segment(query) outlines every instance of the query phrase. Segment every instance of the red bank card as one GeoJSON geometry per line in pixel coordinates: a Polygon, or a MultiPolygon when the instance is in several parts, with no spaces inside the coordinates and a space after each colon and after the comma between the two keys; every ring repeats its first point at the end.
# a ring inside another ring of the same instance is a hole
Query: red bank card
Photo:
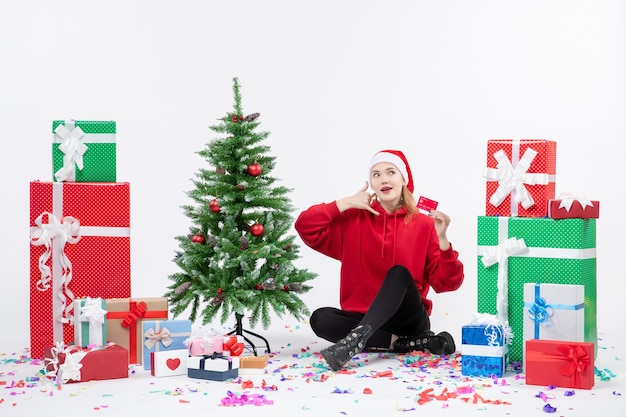
{"type": "Polygon", "coordinates": [[[438,206],[438,202],[434,200],[421,196],[420,195],[417,205],[418,208],[425,211],[429,212],[432,210],[436,210],[437,206],[438,206]]]}

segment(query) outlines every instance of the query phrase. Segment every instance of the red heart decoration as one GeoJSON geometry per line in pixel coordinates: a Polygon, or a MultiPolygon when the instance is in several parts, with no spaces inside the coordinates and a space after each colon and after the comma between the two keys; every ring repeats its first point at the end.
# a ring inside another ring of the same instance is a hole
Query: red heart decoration
{"type": "Polygon", "coordinates": [[[166,360],[166,366],[171,370],[175,370],[179,367],[181,362],[179,358],[171,359],[171,358],[166,360]]]}

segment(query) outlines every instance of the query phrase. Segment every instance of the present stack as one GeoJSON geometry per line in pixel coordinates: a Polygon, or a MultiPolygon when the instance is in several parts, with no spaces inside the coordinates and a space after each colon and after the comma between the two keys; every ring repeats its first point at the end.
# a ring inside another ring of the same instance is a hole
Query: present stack
{"type": "Polygon", "coordinates": [[[60,343],[71,345],[75,338],[74,324],[80,319],[82,331],[77,334],[79,344],[86,346],[80,338],[83,333],[101,344],[106,343],[103,331],[105,309],[102,304],[85,306],[86,311],[74,311],[81,306],[74,301],[87,297],[103,299],[130,296],[130,187],[128,182],[116,182],[116,123],[112,121],[57,121],[52,122],[52,181],[31,181],[30,186],[30,332],[31,354],[32,358],[43,358],[45,350],[60,343]]]}
{"type": "MultiPolygon", "coordinates": [[[[193,338],[191,320],[169,320],[168,298],[162,297],[131,297],[130,252],[130,183],[117,181],[116,121],[55,120],[52,124],[52,181],[31,181],[30,186],[30,350],[32,359],[44,359],[46,375],[64,383],[128,377],[128,365],[140,364],[155,377],[181,375],[222,381],[238,374],[239,364],[238,358],[244,351],[243,337],[236,335],[213,335],[193,338]]],[[[260,373],[268,362],[261,360],[246,360],[244,367],[260,373]]]]}
{"type": "Polygon", "coordinates": [[[486,195],[485,216],[478,216],[478,263],[478,313],[493,315],[512,330],[512,340],[507,353],[507,362],[522,362],[529,371],[535,372],[534,362],[537,356],[526,351],[549,346],[548,341],[554,341],[575,350],[589,342],[595,349],[597,344],[596,305],[596,221],[598,217],[599,202],[571,196],[555,199],[556,171],[556,142],[542,139],[494,139],[487,142],[486,195]],[[533,341],[527,349],[526,341],[533,341]]]}

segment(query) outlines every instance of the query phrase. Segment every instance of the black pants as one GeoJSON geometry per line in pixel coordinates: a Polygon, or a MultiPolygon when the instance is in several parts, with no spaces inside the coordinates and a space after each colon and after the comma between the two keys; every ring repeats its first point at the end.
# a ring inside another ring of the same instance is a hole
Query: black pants
{"type": "Polygon", "coordinates": [[[374,331],[372,336],[367,341],[366,348],[389,349],[392,334],[399,336],[418,335],[430,330],[430,320],[410,272],[405,267],[397,265],[391,268],[388,272],[374,300],[365,314],[345,311],[332,307],[323,307],[314,311],[310,319],[311,327],[316,335],[333,343],[346,336],[349,332],[360,324],[369,324],[374,331]]]}

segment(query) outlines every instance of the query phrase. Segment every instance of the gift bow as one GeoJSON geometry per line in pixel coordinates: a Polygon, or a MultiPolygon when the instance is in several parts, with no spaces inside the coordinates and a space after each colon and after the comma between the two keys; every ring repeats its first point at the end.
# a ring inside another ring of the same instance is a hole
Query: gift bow
{"type": "Polygon", "coordinates": [[[542,173],[528,173],[527,171],[538,152],[528,147],[514,168],[504,151],[500,150],[493,154],[494,157],[498,163],[496,168],[485,168],[483,176],[489,180],[494,181],[498,181],[498,187],[494,193],[490,198],[489,202],[494,206],[499,206],[511,192],[515,192],[513,199],[514,203],[519,203],[526,209],[534,205],[534,200],[524,185],[544,185],[549,183],[549,178],[548,174],[542,173]]]}
{"type": "Polygon", "coordinates": [[[144,315],[147,309],[147,304],[143,301],[139,302],[136,305],[121,322],[121,326],[128,329],[131,325],[133,323],[144,315]]]}
{"type": "Polygon", "coordinates": [[[578,201],[584,211],[586,207],[594,207],[592,201],[584,197],[576,196],[578,195],[572,194],[567,193],[560,196],[561,202],[560,200],[559,208],[565,208],[567,212],[569,212],[574,202],[574,201],[578,201]]]}
{"type": "Polygon", "coordinates": [[[157,332],[152,328],[148,329],[144,335],[145,339],[144,345],[149,349],[153,348],[160,341],[165,348],[170,346],[173,342],[173,339],[171,337],[171,333],[165,326],[157,332]]]}
{"type": "Polygon", "coordinates": [[[488,346],[502,346],[512,344],[513,334],[511,327],[495,315],[486,313],[474,313],[474,319],[471,324],[484,325],[485,327],[483,334],[487,337],[488,346]],[[502,339],[502,343],[498,341],[502,339]]]}
{"type": "Polygon", "coordinates": [[[62,383],[66,383],[71,380],[77,381],[81,381],[81,374],[80,369],[84,366],[80,363],[87,353],[81,349],[75,346],[71,346],[64,348],[64,342],[57,342],[51,350],[52,358],[46,358],[44,362],[53,369],[49,374],[56,376],[62,383]],[[64,362],[60,364],[59,354],[65,354],[64,362]]]}
{"type": "Polygon", "coordinates": [[[537,294],[535,297],[534,303],[527,312],[531,315],[529,317],[533,320],[538,324],[550,325],[550,317],[554,314],[554,310],[551,305],[547,303],[545,299],[537,294]]]}
{"type": "Polygon", "coordinates": [[[53,242],[58,248],[58,254],[59,266],[61,269],[61,277],[62,287],[57,296],[61,299],[60,310],[56,312],[55,317],[64,323],[68,323],[72,321],[71,314],[73,306],[74,295],[68,287],[72,278],[72,265],[70,260],[65,253],[65,247],[66,243],[75,244],[81,239],[80,228],[80,222],[75,218],[67,215],[60,220],[53,214],[48,212],[44,212],[35,219],[35,226],[31,232],[31,244],[35,246],[45,246],[45,251],[39,258],[39,268],[41,276],[35,287],[40,291],[46,291],[51,287],[52,273],[50,268],[47,263],[52,254],[52,248],[53,242]],[[66,306],[68,297],[71,302],[66,306]],[[44,223],[44,217],[47,217],[47,223],[44,223]]]}
{"type": "Polygon", "coordinates": [[[512,237],[502,241],[497,246],[488,248],[481,258],[483,265],[487,268],[497,263],[498,265],[498,283],[497,306],[497,317],[503,325],[508,325],[508,257],[522,253],[528,250],[523,238],[516,238],[512,237]]]}
{"type": "Polygon", "coordinates": [[[566,364],[560,369],[561,375],[568,376],[576,383],[580,376],[590,364],[591,362],[589,355],[583,347],[579,345],[561,345],[556,348],[563,355],[562,359],[566,360],[566,364]]]}
{"type": "Polygon", "coordinates": [[[101,304],[102,304],[101,300],[89,298],[86,298],[83,306],[81,306],[81,312],[79,318],[80,322],[89,322],[90,326],[100,325],[104,324],[105,319],[107,311],[102,308],[101,304]]]}
{"type": "Polygon", "coordinates": [[[244,350],[244,346],[243,342],[238,342],[238,338],[235,336],[230,336],[223,344],[223,351],[228,352],[233,356],[239,356],[244,350]]]}
{"type": "Polygon", "coordinates": [[[63,159],[63,166],[55,173],[55,177],[59,182],[68,181],[74,181],[76,176],[76,165],[81,171],[83,168],[83,156],[88,148],[83,142],[84,134],[83,130],[72,122],[66,122],[68,126],[60,125],[55,129],[54,133],[60,137],[62,141],[58,148],[64,154],[63,159]]]}

